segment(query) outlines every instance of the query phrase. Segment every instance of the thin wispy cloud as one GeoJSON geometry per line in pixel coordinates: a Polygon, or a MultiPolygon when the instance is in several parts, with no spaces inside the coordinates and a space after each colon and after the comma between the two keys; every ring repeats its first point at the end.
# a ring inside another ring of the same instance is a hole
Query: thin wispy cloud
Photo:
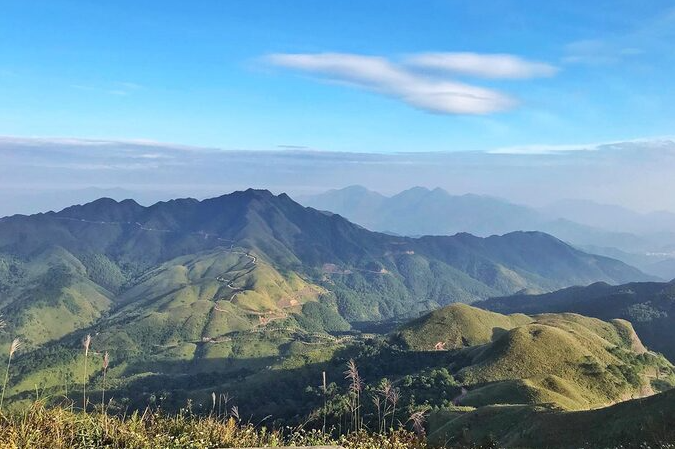
{"type": "Polygon", "coordinates": [[[404,61],[409,65],[416,67],[429,69],[456,74],[466,75],[483,78],[500,79],[525,79],[541,77],[551,77],[558,73],[559,69],[551,64],[527,60],[517,56],[508,54],[482,54],[467,52],[458,52],[454,53],[423,53],[411,56],[404,61]]]}
{"type": "Polygon", "coordinates": [[[280,144],[276,147],[285,150],[309,150],[310,148],[306,146],[302,145],[284,144],[280,144]]]}
{"type": "Polygon", "coordinates": [[[653,191],[666,192],[675,190],[675,144],[672,138],[662,137],[642,140],[571,145],[531,145],[486,151],[401,153],[336,152],[297,148],[249,151],[191,147],[189,152],[179,145],[146,142],[82,139],[40,139],[0,137],[0,216],[22,210],[22,202],[12,196],[17,191],[35,190],[37,181],[45,191],[74,188],[136,185],[138,189],[170,191],[179,196],[188,196],[208,190],[210,196],[253,186],[291,194],[314,192],[354,184],[362,184],[388,191],[397,191],[422,183],[428,186],[438,186],[457,193],[478,193],[503,196],[526,203],[558,200],[563,198],[580,197],[642,209],[675,209],[675,199],[670,195],[653,195],[653,191]]]}
{"type": "Polygon", "coordinates": [[[642,49],[632,46],[628,46],[624,45],[620,42],[615,42],[597,39],[587,39],[573,42],[565,46],[565,55],[562,59],[562,63],[575,64],[600,65],[618,63],[628,57],[637,56],[643,53],[642,49]]]}
{"type": "Polygon", "coordinates": [[[585,144],[581,145],[533,145],[513,146],[494,149],[487,152],[490,154],[517,155],[543,155],[577,151],[593,151],[598,149],[599,144],[585,144]]]}
{"type": "Polygon", "coordinates": [[[613,141],[597,143],[583,144],[570,144],[550,145],[540,144],[504,147],[486,151],[488,154],[503,155],[539,156],[546,155],[551,155],[574,152],[578,152],[624,150],[627,148],[634,150],[638,148],[644,151],[653,150],[668,150],[671,154],[675,146],[673,138],[664,137],[662,138],[638,139],[626,141],[613,141]]]}
{"type": "Polygon", "coordinates": [[[395,62],[383,57],[341,53],[287,54],[267,55],[264,60],[273,65],[320,76],[330,81],[342,83],[400,100],[415,108],[439,114],[488,114],[512,109],[519,103],[516,99],[500,91],[457,81],[444,74],[428,74],[428,68],[485,78],[531,78],[537,76],[552,76],[556,71],[555,67],[542,63],[531,62],[508,55],[481,55],[466,53],[423,54],[410,56],[402,62],[395,62]]]}
{"type": "Polygon", "coordinates": [[[655,14],[648,20],[643,21],[633,28],[621,33],[608,36],[596,37],[574,41],[565,46],[562,62],[566,64],[583,64],[593,66],[616,64],[630,60],[637,57],[650,55],[660,57],[672,54],[672,42],[675,37],[675,7],[671,6],[655,14]]]}

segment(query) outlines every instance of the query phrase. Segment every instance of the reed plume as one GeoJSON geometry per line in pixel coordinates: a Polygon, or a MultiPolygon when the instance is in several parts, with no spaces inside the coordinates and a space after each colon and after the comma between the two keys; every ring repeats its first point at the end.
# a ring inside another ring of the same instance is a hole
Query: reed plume
{"type": "Polygon", "coordinates": [[[101,400],[102,410],[105,411],[105,398],[106,380],[106,376],[109,365],[109,354],[107,351],[104,353],[103,360],[103,368],[102,391],[102,396],[101,400]]]}
{"type": "Polygon", "coordinates": [[[232,406],[231,411],[231,416],[238,422],[240,421],[239,410],[238,406],[234,405],[236,406],[232,406]]]}
{"type": "Polygon", "coordinates": [[[323,412],[323,424],[322,431],[324,435],[326,431],[326,426],[327,404],[327,380],[326,373],[324,370],[322,373],[322,386],[324,403],[323,412]]]}
{"type": "MultiPolygon", "coordinates": [[[[16,351],[20,348],[21,344],[20,340],[16,337],[12,342],[9,348],[9,354],[3,386],[2,393],[0,397],[0,412],[2,409],[3,403],[9,376],[9,372],[12,358],[16,351]]],[[[4,327],[4,321],[3,324],[4,327]]]]}
{"type": "Polygon", "coordinates": [[[352,398],[351,400],[352,418],[354,429],[358,431],[360,427],[360,420],[359,416],[360,408],[360,396],[364,383],[363,379],[360,377],[357,366],[354,360],[350,359],[347,364],[348,369],[344,372],[345,378],[350,381],[350,387],[349,387],[352,398]]]}
{"type": "Polygon", "coordinates": [[[413,428],[417,435],[421,437],[425,434],[424,424],[426,419],[425,412],[423,411],[416,411],[409,417],[409,422],[412,422],[413,428]]]}
{"type": "Polygon", "coordinates": [[[86,410],[87,400],[86,395],[87,373],[87,363],[89,350],[91,342],[91,335],[87,334],[82,343],[84,348],[84,355],[85,355],[84,359],[83,380],[83,409],[86,414],[86,410]]]}

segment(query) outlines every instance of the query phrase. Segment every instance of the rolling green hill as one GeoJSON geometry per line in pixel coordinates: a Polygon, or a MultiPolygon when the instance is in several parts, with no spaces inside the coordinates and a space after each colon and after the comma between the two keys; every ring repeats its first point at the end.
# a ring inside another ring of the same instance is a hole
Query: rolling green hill
{"type": "Polygon", "coordinates": [[[651,283],[635,283],[613,286],[603,283],[598,283],[585,287],[573,287],[539,295],[516,295],[491,299],[475,304],[480,307],[503,313],[511,313],[520,312],[529,314],[547,312],[573,312],[606,320],[618,318],[627,320],[631,322],[640,338],[649,348],[663,353],[672,360],[675,360],[675,283],[651,283]]]}
{"type": "Polygon", "coordinates": [[[593,410],[569,412],[525,405],[497,405],[474,409],[457,407],[438,410],[431,413],[429,423],[429,441],[436,444],[479,443],[491,442],[503,447],[559,448],[566,449],[585,447],[603,448],[616,447],[668,447],[675,439],[675,431],[672,424],[675,413],[675,389],[653,396],[626,401],[609,407],[593,410]]]}
{"type": "Polygon", "coordinates": [[[431,350],[438,346],[439,349],[456,349],[490,343],[496,335],[524,324],[532,322],[532,318],[525,315],[519,315],[507,316],[496,313],[484,311],[473,307],[458,304],[434,311],[405,325],[401,330],[397,332],[395,338],[402,343],[405,348],[415,350],[431,350]]]}
{"type": "Polygon", "coordinates": [[[627,398],[651,394],[662,387],[656,379],[661,376],[661,369],[670,376],[671,364],[661,356],[648,353],[628,322],[620,320],[608,322],[575,314],[503,315],[478,309],[471,306],[456,304],[432,312],[426,316],[408,323],[392,335],[392,341],[410,349],[420,351],[441,350],[458,350],[461,355],[454,364],[454,376],[469,390],[459,403],[463,405],[480,406],[498,403],[513,403],[554,404],[558,407],[572,410],[603,406],[627,398]]]}

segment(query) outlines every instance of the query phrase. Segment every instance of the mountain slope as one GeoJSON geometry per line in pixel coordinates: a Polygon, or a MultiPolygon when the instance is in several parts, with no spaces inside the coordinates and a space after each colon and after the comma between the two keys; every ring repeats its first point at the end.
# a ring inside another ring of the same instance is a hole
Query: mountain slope
{"type": "Polygon", "coordinates": [[[397,332],[394,338],[407,349],[416,350],[431,350],[437,347],[441,349],[456,349],[490,343],[497,333],[512,329],[520,325],[529,323],[533,321],[530,317],[521,314],[508,316],[486,311],[469,306],[457,304],[436,310],[408,323],[397,332]]]}
{"type": "Polygon", "coordinates": [[[539,407],[518,405],[482,407],[475,410],[442,410],[431,413],[429,438],[432,443],[498,441],[499,447],[541,447],[567,449],[583,447],[664,447],[675,439],[672,423],[672,418],[675,413],[675,389],[650,397],[631,400],[601,409],[582,411],[556,411],[539,407]]]}
{"type": "Polygon", "coordinates": [[[638,334],[648,347],[663,353],[673,361],[675,356],[675,283],[633,283],[615,286],[599,283],[584,287],[573,287],[541,295],[519,295],[495,298],[477,303],[479,307],[503,313],[515,313],[572,312],[604,319],[622,318],[632,322],[638,334]]]}
{"type": "Polygon", "coordinates": [[[653,394],[652,380],[662,368],[670,373],[670,364],[661,356],[648,354],[629,322],[621,320],[607,322],[574,314],[506,315],[480,310],[471,306],[455,304],[432,312],[424,317],[406,324],[391,337],[392,341],[410,350],[424,351],[439,350],[459,350],[462,355],[453,365],[454,375],[468,391],[459,402],[463,405],[480,406],[498,403],[553,403],[565,409],[581,409],[609,404],[627,397],[653,394]]]}
{"type": "Polygon", "coordinates": [[[74,331],[91,325],[104,315],[111,307],[115,296],[113,292],[116,283],[115,272],[107,279],[100,278],[90,268],[103,261],[85,260],[85,264],[63,248],[52,247],[38,254],[33,259],[28,261],[5,255],[0,255],[0,298],[3,315],[8,318],[8,330],[11,334],[20,336],[26,344],[36,345],[60,338],[74,331]]]}

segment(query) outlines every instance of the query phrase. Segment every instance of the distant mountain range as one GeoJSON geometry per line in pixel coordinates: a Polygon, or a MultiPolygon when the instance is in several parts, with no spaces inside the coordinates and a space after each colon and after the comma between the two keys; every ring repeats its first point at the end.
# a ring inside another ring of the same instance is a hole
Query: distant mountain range
{"type": "Polygon", "coordinates": [[[329,191],[322,194],[300,198],[305,205],[339,214],[372,230],[407,236],[430,235],[452,235],[463,231],[482,236],[506,233],[521,230],[535,230],[549,233],[582,249],[620,259],[649,273],[667,280],[675,278],[675,214],[664,212],[641,214],[621,207],[574,200],[561,201],[542,208],[536,208],[515,204],[499,198],[470,194],[454,196],[439,188],[431,190],[420,187],[415,187],[390,197],[369,190],[361,186],[353,186],[342,189],[329,191]]]}
{"type": "Polygon", "coordinates": [[[148,390],[157,377],[180,384],[180,389],[193,388],[183,375],[202,376],[204,372],[239,370],[241,375],[297,356],[303,345],[288,345],[291,340],[323,345],[333,340],[325,332],[344,332],[372,321],[414,317],[443,305],[511,294],[524,290],[538,292],[601,281],[616,283],[652,280],[650,276],[619,261],[586,253],[542,232],[517,232],[483,238],[464,233],[451,236],[402,237],[369,231],[340,216],[301,206],[285,194],[276,196],[266,191],[252,189],[206,200],[177,199],[144,207],[132,200],[101,199],[55,212],[27,216],[17,215],[0,220],[0,312],[9,326],[0,343],[5,347],[13,336],[21,337],[27,354],[15,362],[22,378],[11,394],[21,395],[39,384],[57,389],[64,379],[47,382],[53,372],[74,373],[80,341],[85,333],[96,334],[96,350],[108,350],[118,366],[119,388],[148,390]],[[227,357],[227,365],[214,362],[227,357]]]}

